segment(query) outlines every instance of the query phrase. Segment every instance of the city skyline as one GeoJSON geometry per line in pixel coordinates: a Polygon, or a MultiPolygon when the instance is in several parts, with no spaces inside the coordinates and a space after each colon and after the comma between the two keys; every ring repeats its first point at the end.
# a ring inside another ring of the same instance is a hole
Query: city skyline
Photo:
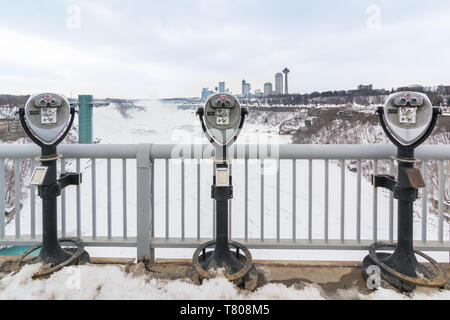
{"type": "Polygon", "coordinates": [[[311,92],[353,87],[360,83],[371,83],[376,87],[392,88],[417,83],[436,85],[448,82],[450,43],[434,39],[447,39],[450,26],[450,3],[436,0],[426,1],[348,0],[345,6],[338,5],[333,1],[285,1],[277,3],[266,0],[205,2],[200,0],[163,2],[137,0],[126,2],[115,0],[45,0],[39,1],[19,0],[0,3],[0,35],[2,42],[0,61],[2,88],[3,93],[24,94],[42,91],[55,91],[66,95],[93,94],[98,97],[119,97],[153,98],[181,96],[198,96],[199,89],[216,79],[226,82],[232,92],[240,92],[240,78],[244,78],[258,89],[263,89],[263,84],[273,77],[273,71],[282,65],[294,70],[289,76],[289,92],[311,92]],[[227,23],[218,25],[213,12],[227,12],[227,23]],[[30,48],[45,48],[45,50],[30,50],[30,48]],[[220,41],[219,48],[214,41],[220,41]]]}
{"type": "MultiPolygon", "coordinates": [[[[233,92],[226,88],[226,84],[224,81],[220,81],[218,86],[214,87],[214,90],[209,90],[209,87],[202,87],[201,98],[205,101],[208,96],[217,93],[231,93],[239,97],[245,97],[249,98],[254,97],[260,97],[272,95],[294,95],[309,94],[318,92],[320,91],[304,92],[300,92],[299,90],[289,91],[288,87],[288,74],[292,71],[286,67],[280,72],[275,73],[274,79],[275,89],[271,81],[264,83],[262,89],[256,85],[252,91],[252,85],[244,79],[241,82],[241,92],[233,92]]],[[[336,88],[329,90],[321,91],[323,92],[332,91],[330,92],[349,91],[361,91],[386,90],[386,91],[402,89],[402,90],[415,89],[421,89],[430,90],[434,87],[438,91],[440,87],[449,89],[450,85],[444,84],[440,84],[433,86],[428,86],[420,84],[415,84],[401,85],[403,86],[389,88],[383,87],[374,88],[374,86],[371,82],[370,84],[359,84],[352,88],[336,88]]]]}
{"type": "MultiPolygon", "coordinates": [[[[287,74],[291,72],[288,68],[284,68],[282,72],[286,75],[283,78],[283,74],[279,72],[275,73],[274,80],[275,86],[275,90],[273,90],[273,86],[270,81],[263,84],[262,88],[255,86],[252,94],[252,85],[244,79],[241,82],[241,89],[240,93],[234,93],[235,95],[240,96],[249,97],[253,95],[259,95],[282,94],[288,94],[288,78],[287,74]]],[[[224,81],[220,81],[218,87],[214,87],[214,90],[209,90],[209,87],[203,87],[202,89],[201,98],[204,99],[209,95],[215,93],[223,93],[228,92],[232,93],[229,89],[225,89],[226,85],[224,81]]]]}
{"type": "MultiPolygon", "coordinates": [[[[340,95],[343,92],[349,93],[354,92],[372,92],[376,93],[382,91],[389,92],[393,90],[402,91],[406,91],[410,90],[415,91],[437,91],[450,90],[450,85],[446,84],[442,84],[431,86],[420,84],[412,84],[391,88],[379,87],[375,88],[372,84],[359,84],[352,88],[337,88],[330,90],[306,92],[288,92],[284,91],[280,93],[274,90],[271,82],[264,83],[263,90],[259,88],[255,88],[251,94],[251,85],[244,78],[241,83],[242,85],[241,93],[233,93],[228,88],[220,92],[219,87],[215,87],[215,90],[211,90],[207,87],[203,87],[201,95],[201,99],[206,100],[211,95],[224,92],[233,94],[239,97],[255,98],[267,96],[282,95],[289,95],[294,96],[314,94],[320,93],[335,92],[340,95]]],[[[282,74],[280,73],[276,73],[275,76],[282,74]]],[[[184,98],[182,97],[171,97],[174,98],[184,98]]],[[[196,98],[194,97],[183,97],[186,98],[196,98]]],[[[218,82],[223,83],[225,87],[225,82],[218,82]]]]}

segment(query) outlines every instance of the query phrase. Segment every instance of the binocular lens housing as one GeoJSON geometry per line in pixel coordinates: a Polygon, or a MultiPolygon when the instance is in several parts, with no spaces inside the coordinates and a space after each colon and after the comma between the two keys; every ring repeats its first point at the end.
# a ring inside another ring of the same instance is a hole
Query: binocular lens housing
{"type": "Polygon", "coordinates": [[[239,132],[239,127],[241,123],[241,108],[238,99],[233,95],[226,93],[220,93],[210,96],[206,101],[204,110],[205,110],[204,124],[209,136],[220,146],[224,146],[234,141],[233,139],[239,132]]]}
{"type": "Polygon", "coordinates": [[[64,96],[50,93],[32,95],[27,102],[24,109],[25,112],[24,117],[27,125],[30,130],[32,135],[43,143],[49,145],[53,144],[64,132],[68,125],[70,118],[70,103],[64,96]]]}
{"type": "Polygon", "coordinates": [[[384,107],[384,117],[387,127],[395,140],[405,146],[412,145],[422,137],[426,132],[431,123],[433,111],[432,105],[428,97],[422,93],[414,92],[397,92],[389,96],[384,107]]]}

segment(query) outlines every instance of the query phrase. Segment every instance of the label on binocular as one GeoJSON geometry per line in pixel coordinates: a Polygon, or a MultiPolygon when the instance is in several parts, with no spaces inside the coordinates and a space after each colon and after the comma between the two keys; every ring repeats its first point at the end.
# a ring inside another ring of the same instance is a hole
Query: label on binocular
{"type": "Polygon", "coordinates": [[[41,123],[44,124],[53,124],[57,123],[57,108],[42,108],[41,111],[41,123]]]}
{"type": "Polygon", "coordinates": [[[229,123],[229,117],[226,117],[220,118],[218,116],[217,120],[217,124],[220,125],[228,125],[229,123]]]}
{"type": "Polygon", "coordinates": [[[35,185],[41,185],[43,182],[45,178],[47,171],[47,167],[36,167],[33,172],[30,180],[30,184],[35,185]]]}
{"type": "Polygon", "coordinates": [[[399,121],[400,123],[409,124],[415,124],[416,122],[416,118],[417,108],[407,107],[402,107],[400,108],[399,117],[399,121]]]}
{"type": "Polygon", "coordinates": [[[217,169],[216,172],[216,184],[219,186],[227,186],[229,183],[228,169],[217,169]]]}
{"type": "Polygon", "coordinates": [[[221,125],[228,125],[230,120],[230,109],[217,109],[216,112],[216,124],[221,125]]]}

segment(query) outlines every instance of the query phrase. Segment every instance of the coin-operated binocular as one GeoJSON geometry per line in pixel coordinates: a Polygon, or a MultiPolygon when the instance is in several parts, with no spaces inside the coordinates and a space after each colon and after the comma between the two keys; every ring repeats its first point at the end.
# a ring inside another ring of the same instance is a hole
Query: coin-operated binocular
{"type": "Polygon", "coordinates": [[[414,92],[398,92],[389,96],[384,107],[378,108],[379,119],[384,131],[389,138],[398,148],[397,155],[392,158],[398,162],[398,179],[388,175],[375,175],[372,182],[375,187],[381,187],[391,190],[398,203],[398,244],[376,243],[369,247],[369,255],[363,260],[363,274],[373,281],[378,276],[402,291],[413,291],[417,285],[432,287],[443,287],[447,281],[446,273],[442,267],[432,258],[413,248],[413,205],[418,196],[418,188],[425,188],[425,183],[419,169],[414,168],[414,164],[421,161],[414,158],[414,149],[424,142],[433,130],[438,116],[441,112],[440,108],[433,107],[429,99],[425,94],[414,92]],[[432,269],[417,261],[415,254],[423,257],[431,263],[432,269]],[[379,249],[384,249],[390,247],[396,248],[393,254],[375,252],[379,249]]]}
{"type": "Polygon", "coordinates": [[[237,138],[243,126],[245,117],[248,113],[247,109],[241,107],[237,98],[229,94],[217,94],[209,97],[206,102],[205,107],[197,110],[204,133],[216,149],[216,156],[214,160],[214,172],[212,190],[212,197],[216,202],[216,239],[200,246],[194,253],[192,265],[197,277],[201,280],[215,277],[214,270],[223,269],[228,279],[238,285],[248,290],[254,290],[257,285],[257,271],[252,262],[252,257],[249,250],[241,244],[228,239],[228,222],[229,202],[233,197],[232,178],[229,169],[229,160],[227,154],[227,150],[237,138]],[[235,252],[230,251],[230,246],[234,248],[235,252]]]}
{"type": "Polygon", "coordinates": [[[19,110],[20,121],[25,131],[34,143],[41,147],[41,157],[37,158],[41,162],[41,166],[34,168],[30,183],[38,186],[38,194],[42,199],[43,235],[42,244],[34,247],[24,253],[18,261],[19,266],[23,258],[41,247],[39,256],[31,262],[42,262],[51,265],[53,272],[67,265],[89,262],[89,256],[84,250],[82,240],[71,238],[65,238],[58,241],[57,234],[57,198],[63,189],[69,185],[80,185],[82,178],[80,173],[63,173],[57,179],[57,160],[62,157],[57,152],[57,146],[65,138],[72,126],[75,114],[75,108],[71,107],[67,99],[61,95],[45,93],[31,96],[24,107],[19,110]],[[59,243],[71,243],[78,248],[63,249],[59,243]]]}

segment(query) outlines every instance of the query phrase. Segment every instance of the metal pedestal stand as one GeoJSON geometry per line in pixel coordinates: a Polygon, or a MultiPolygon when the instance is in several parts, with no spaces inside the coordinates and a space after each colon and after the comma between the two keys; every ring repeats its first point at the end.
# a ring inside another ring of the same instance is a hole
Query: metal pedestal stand
{"type": "Polygon", "coordinates": [[[372,280],[374,276],[379,276],[386,281],[401,291],[413,291],[417,286],[438,287],[444,287],[447,282],[447,276],[444,270],[435,260],[421,252],[414,249],[413,244],[413,205],[418,196],[418,188],[426,187],[419,169],[414,168],[414,163],[421,161],[414,159],[414,149],[427,138],[433,129],[436,122],[436,118],[440,111],[439,109],[433,109],[433,117],[428,128],[424,133],[421,138],[409,146],[401,145],[390,132],[387,128],[383,115],[384,109],[379,107],[380,120],[382,127],[388,136],[398,147],[397,157],[393,157],[398,163],[398,182],[393,176],[385,175],[373,176],[373,183],[374,187],[382,187],[392,191],[394,197],[398,202],[398,240],[397,244],[374,243],[369,250],[369,254],[363,261],[363,274],[372,280]],[[431,263],[432,269],[417,261],[415,254],[421,256],[431,263]],[[394,253],[377,253],[377,249],[384,249],[388,247],[395,248],[394,253]]]}
{"type": "Polygon", "coordinates": [[[369,250],[369,254],[363,261],[363,271],[366,277],[370,277],[369,266],[377,265],[380,269],[381,277],[389,283],[401,291],[411,291],[415,289],[417,285],[432,287],[443,287],[447,281],[446,273],[440,265],[430,257],[419,251],[413,249],[413,206],[414,202],[417,198],[418,192],[417,188],[425,186],[419,170],[413,167],[414,160],[397,157],[398,165],[399,179],[397,183],[392,176],[381,176],[374,177],[374,183],[375,187],[384,187],[394,192],[394,196],[398,201],[398,240],[397,244],[374,243],[369,250]],[[430,268],[418,262],[415,255],[416,253],[430,262],[433,268],[430,268]],[[395,248],[394,254],[382,253],[377,253],[377,249],[382,249],[388,247],[395,248]]]}
{"type": "MultiPolygon", "coordinates": [[[[214,176],[214,183],[212,187],[212,197],[216,202],[216,239],[202,245],[195,251],[192,262],[192,265],[200,280],[214,278],[218,270],[222,269],[228,279],[240,287],[252,291],[256,289],[258,280],[257,270],[253,264],[250,251],[243,245],[234,241],[229,241],[228,236],[228,212],[229,200],[233,198],[233,189],[232,185],[220,186],[216,185],[216,176],[214,176]],[[234,252],[231,251],[230,246],[234,248],[234,252]],[[207,251],[211,248],[215,249],[212,251],[207,251]]],[[[216,163],[215,166],[224,169],[228,172],[228,164],[224,163],[216,163]]]]}
{"type": "Polygon", "coordinates": [[[19,112],[21,122],[26,132],[34,142],[40,146],[42,150],[40,159],[42,168],[46,168],[46,173],[43,183],[38,186],[38,193],[42,200],[43,233],[42,238],[42,244],[34,247],[27,251],[15,262],[14,269],[18,270],[25,257],[38,249],[41,249],[38,257],[29,260],[29,263],[37,263],[41,262],[51,267],[49,269],[35,274],[33,278],[49,275],[65,266],[70,265],[88,263],[90,259],[88,254],[84,249],[83,242],[79,239],[67,238],[58,240],[57,233],[57,198],[63,189],[69,185],[77,185],[81,183],[81,174],[69,173],[64,173],[57,180],[57,159],[62,158],[57,153],[56,147],[65,137],[73,124],[75,109],[71,107],[71,119],[68,127],[62,136],[53,145],[45,145],[34,136],[29,129],[25,120],[25,112],[22,107],[19,112]],[[63,249],[59,243],[65,243],[69,242],[75,244],[77,248],[73,248],[63,249]]]}
{"type": "Polygon", "coordinates": [[[211,196],[216,203],[216,239],[202,245],[195,251],[192,262],[194,278],[196,282],[215,277],[218,271],[222,270],[228,279],[237,285],[248,290],[256,290],[258,279],[258,274],[252,262],[252,257],[249,250],[243,245],[228,239],[228,224],[229,202],[233,197],[232,177],[229,173],[229,168],[227,154],[228,149],[236,140],[243,126],[245,117],[248,113],[247,108],[241,108],[236,97],[229,94],[218,94],[208,98],[204,108],[198,108],[197,113],[200,119],[203,131],[209,140],[216,148],[216,158],[214,162],[214,175],[211,196]],[[234,248],[235,252],[231,251],[230,246],[234,248]]]}

